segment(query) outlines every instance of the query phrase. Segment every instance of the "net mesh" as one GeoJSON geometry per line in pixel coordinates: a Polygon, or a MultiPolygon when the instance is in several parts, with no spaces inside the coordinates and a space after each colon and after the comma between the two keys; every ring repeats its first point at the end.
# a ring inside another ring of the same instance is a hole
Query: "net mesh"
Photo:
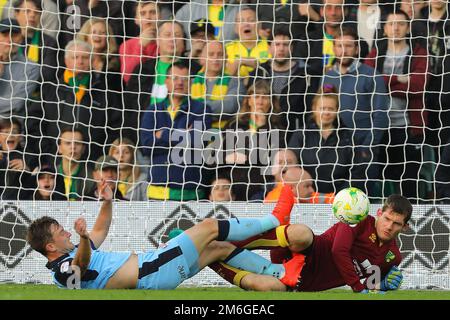
{"type": "MultiPolygon", "coordinates": [[[[98,200],[97,183],[103,178],[111,181],[117,201],[129,201],[113,223],[117,227],[120,219],[129,219],[136,201],[156,201],[158,206],[171,206],[173,201],[222,202],[226,205],[272,202],[277,199],[281,181],[292,182],[299,202],[318,204],[331,202],[335,193],[348,186],[359,187],[369,195],[372,203],[380,203],[390,194],[401,193],[417,206],[418,215],[411,232],[403,235],[405,259],[412,256],[419,269],[433,274],[448,265],[448,222],[445,204],[450,200],[448,166],[450,162],[449,132],[450,124],[450,29],[448,2],[439,0],[424,1],[280,0],[107,1],[101,0],[0,0],[0,192],[4,207],[1,218],[3,279],[24,282],[24,277],[4,276],[12,271],[16,255],[28,255],[30,251],[14,251],[15,236],[10,226],[30,223],[5,209],[8,201],[29,201],[33,210],[43,207],[63,212],[70,226],[68,207],[56,201],[82,201],[82,208],[91,200],[98,200]],[[419,236],[418,230],[429,232],[419,236]]],[[[121,236],[112,230],[112,238],[118,237],[134,250],[133,223],[127,220],[127,231],[121,236]]],[[[411,286],[433,286],[434,282],[419,275],[411,286]]],[[[166,221],[152,210],[148,214],[164,226],[166,221]]]]}

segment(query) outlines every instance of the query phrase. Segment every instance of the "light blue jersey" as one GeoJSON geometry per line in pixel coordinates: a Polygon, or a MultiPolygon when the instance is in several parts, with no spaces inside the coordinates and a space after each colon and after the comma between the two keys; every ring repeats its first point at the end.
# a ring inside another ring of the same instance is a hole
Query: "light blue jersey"
{"type": "MultiPolygon", "coordinates": [[[[121,252],[105,252],[96,250],[91,240],[91,247],[92,249],[90,262],[87,270],[81,279],[80,285],[81,289],[103,289],[109,280],[114,274],[130,257],[131,253],[121,252]]],[[[65,288],[74,288],[75,283],[74,278],[74,274],[70,266],[77,252],[78,246],[70,252],[51,262],[47,263],[46,267],[52,271],[52,277],[54,282],[58,287],[65,288]]]]}
{"type": "MultiPolygon", "coordinates": [[[[194,244],[188,236],[184,233],[169,241],[164,247],[155,250],[151,250],[145,253],[138,254],[138,261],[139,271],[137,289],[175,289],[180,283],[196,274],[199,270],[198,261],[199,256],[194,244]]],[[[91,259],[88,268],[82,278],[79,287],[82,289],[103,289],[109,280],[114,274],[129,258],[132,253],[110,252],[97,251],[91,240],[91,259]]],[[[46,267],[51,270],[54,283],[61,288],[75,288],[74,274],[70,266],[77,252],[78,246],[70,252],[51,262],[47,263],[46,267]]]]}

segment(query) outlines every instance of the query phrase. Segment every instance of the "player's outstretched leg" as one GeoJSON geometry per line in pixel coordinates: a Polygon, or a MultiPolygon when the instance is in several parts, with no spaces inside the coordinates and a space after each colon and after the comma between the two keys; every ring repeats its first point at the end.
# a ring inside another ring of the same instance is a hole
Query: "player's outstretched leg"
{"type": "Polygon", "coordinates": [[[285,185],[282,189],[281,194],[274,209],[271,214],[256,220],[253,218],[238,218],[225,221],[219,221],[219,234],[217,240],[222,241],[238,241],[247,239],[252,236],[256,235],[275,228],[278,226],[282,226],[287,225],[290,221],[290,217],[293,206],[295,202],[295,198],[292,189],[291,185],[285,185]]]}
{"type": "Polygon", "coordinates": [[[290,219],[290,214],[295,201],[291,187],[287,185],[283,188],[279,201],[271,214],[258,218],[234,218],[227,220],[218,220],[210,218],[204,220],[200,223],[187,230],[186,234],[191,238],[200,254],[206,246],[213,240],[226,241],[241,241],[275,228],[281,225],[286,225],[290,219]]]}
{"type": "Polygon", "coordinates": [[[301,272],[305,264],[305,256],[297,253],[293,253],[293,258],[281,265],[275,264],[271,264],[274,266],[281,266],[282,271],[282,275],[269,274],[265,272],[257,272],[235,267],[225,262],[220,261],[210,264],[209,267],[224,279],[233,284],[247,290],[266,291],[282,291],[286,290],[286,286],[293,288],[297,286],[301,277],[301,272]]]}
{"type": "Polygon", "coordinates": [[[191,270],[191,277],[200,270],[214,262],[219,261],[223,262],[234,268],[241,270],[246,270],[253,273],[268,275],[279,278],[283,277],[285,273],[284,266],[281,264],[274,264],[269,260],[255,253],[245,249],[237,248],[229,242],[213,241],[202,252],[198,260],[198,268],[191,270]]]}
{"type": "MultiPolygon", "coordinates": [[[[291,192],[290,187],[286,187],[273,213],[259,218],[235,218],[227,220],[219,220],[208,218],[184,232],[182,237],[180,237],[180,246],[189,267],[189,274],[192,275],[199,271],[204,266],[199,263],[199,259],[205,249],[213,240],[226,241],[240,241],[275,228],[288,222],[294,201],[291,192]]],[[[235,252],[229,259],[232,264],[239,267],[245,264],[247,268],[249,262],[253,264],[254,270],[264,270],[270,273],[281,274],[285,270],[268,267],[265,266],[272,263],[266,259],[263,261],[249,252],[240,250],[235,252]]]]}
{"type": "Polygon", "coordinates": [[[246,270],[242,270],[231,266],[223,262],[214,262],[208,266],[224,279],[229,282],[246,290],[263,291],[286,291],[286,287],[280,280],[275,277],[267,275],[253,273],[246,270]]]}

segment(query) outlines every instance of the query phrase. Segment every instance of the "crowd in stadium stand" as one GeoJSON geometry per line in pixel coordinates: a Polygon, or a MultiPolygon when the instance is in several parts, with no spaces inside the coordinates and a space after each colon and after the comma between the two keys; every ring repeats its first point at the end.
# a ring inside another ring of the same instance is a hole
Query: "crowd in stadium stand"
{"type": "Polygon", "coordinates": [[[299,202],[330,203],[338,190],[351,185],[364,189],[375,202],[393,193],[402,193],[414,203],[450,201],[450,6],[446,0],[226,0],[157,1],[58,0],[0,0],[0,199],[5,200],[98,200],[97,185],[103,179],[110,180],[117,200],[232,201],[276,201],[282,182],[292,183],[299,202]]]}

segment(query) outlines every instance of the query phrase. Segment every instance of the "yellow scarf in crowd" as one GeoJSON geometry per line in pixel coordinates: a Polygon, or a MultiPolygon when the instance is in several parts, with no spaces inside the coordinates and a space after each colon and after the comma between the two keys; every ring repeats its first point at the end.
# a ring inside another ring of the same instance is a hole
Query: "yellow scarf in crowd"
{"type": "Polygon", "coordinates": [[[216,101],[217,100],[222,100],[227,96],[228,87],[231,77],[225,74],[221,77],[217,77],[213,88],[210,96],[206,97],[207,93],[206,82],[206,76],[203,67],[197,74],[193,80],[191,88],[191,95],[192,99],[197,100],[204,100],[208,99],[216,101]]]}
{"type": "Polygon", "coordinates": [[[19,52],[26,56],[28,60],[37,63],[39,63],[39,49],[41,33],[40,31],[35,31],[31,40],[31,42],[28,42],[28,37],[26,40],[25,46],[21,46],[19,49],[19,52]],[[27,48],[27,52],[25,54],[24,50],[24,47],[27,48]]]}
{"type": "Polygon", "coordinates": [[[77,103],[80,103],[85,94],[87,88],[90,82],[90,77],[88,74],[84,74],[81,78],[82,79],[77,78],[72,71],[66,69],[64,73],[64,82],[70,86],[75,88],[75,94],[77,103]]]}

